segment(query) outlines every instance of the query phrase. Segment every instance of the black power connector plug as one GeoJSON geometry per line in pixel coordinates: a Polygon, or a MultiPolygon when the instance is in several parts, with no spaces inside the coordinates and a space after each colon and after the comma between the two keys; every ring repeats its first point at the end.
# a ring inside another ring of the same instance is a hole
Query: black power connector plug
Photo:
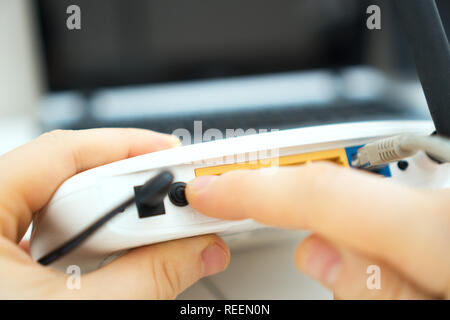
{"type": "Polygon", "coordinates": [[[168,193],[170,201],[174,204],[174,205],[179,207],[183,207],[188,205],[188,200],[187,202],[185,191],[186,187],[186,183],[182,182],[178,182],[173,184],[172,185],[168,193]]]}

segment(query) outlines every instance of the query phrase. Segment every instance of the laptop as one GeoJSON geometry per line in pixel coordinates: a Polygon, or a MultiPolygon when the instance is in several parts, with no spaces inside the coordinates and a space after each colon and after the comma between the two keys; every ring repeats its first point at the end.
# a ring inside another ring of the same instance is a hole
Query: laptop
{"type": "Polygon", "coordinates": [[[101,127],[139,127],[167,133],[206,131],[212,128],[220,130],[225,138],[227,129],[241,129],[243,134],[322,124],[372,120],[429,119],[428,110],[415,71],[412,57],[393,11],[392,1],[375,1],[383,13],[382,30],[369,30],[366,26],[367,1],[303,0],[229,0],[225,1],[183,0],[138,0],[132,1],[90,0],[41,0],[35,2],[35,12],[38,19],[47,84],[47,92],[40,103],[40,120],[43,131],[59,128],[74,129],[101,127]],[[76,4],[81,10],[81,30],[71,30],[66,27],[67,7],[76,4]]]}

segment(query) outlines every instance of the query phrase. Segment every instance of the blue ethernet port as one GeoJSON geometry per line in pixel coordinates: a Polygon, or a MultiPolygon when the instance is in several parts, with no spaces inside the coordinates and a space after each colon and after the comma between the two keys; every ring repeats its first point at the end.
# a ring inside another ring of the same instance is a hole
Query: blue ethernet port
{"type": "MultiPolygon", "coordinates": [[[[364,146],[365,145],[361,145],[357,146],[345,148],[346,153],[347,157],[350,167],[352,167],[352,163],[353,161],[356,157],[357,152],[360,148],[364,146]]],[[[389,166],[389,165],[379,167],[368,170],[371,172],[382,175],[386,177],[392,177],[391,172],[389,166]]]]}

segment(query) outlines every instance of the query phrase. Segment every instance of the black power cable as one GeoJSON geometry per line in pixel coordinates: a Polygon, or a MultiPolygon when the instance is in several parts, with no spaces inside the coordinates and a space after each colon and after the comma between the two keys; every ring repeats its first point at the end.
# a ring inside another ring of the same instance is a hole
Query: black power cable
{"type": "Polygon", "coordinates": [[[410,45],[413,51],[415,61],[417,70],[433,121],[435,125],[438,135],[450,137],[450,49],[448,39],[441,20],[438,9],[434,0],[395,0],[396,7],[410,45]]]}
{"type": "Polygon", "coordinates": [[[123,212],[128,207],[134,203],[142,203],[148,206],[153,207],[161,203],[161,202],[167,194],[174,178],[172,172],[164,171],[154,177],[147,182],[140,188],[138,193],[110,211],[93,223],[83,231],[57,248],[38,260],[39,263],[43,265],[48,265],[65,255],[76,248],[101,227],[118,214],[123,212]]]}

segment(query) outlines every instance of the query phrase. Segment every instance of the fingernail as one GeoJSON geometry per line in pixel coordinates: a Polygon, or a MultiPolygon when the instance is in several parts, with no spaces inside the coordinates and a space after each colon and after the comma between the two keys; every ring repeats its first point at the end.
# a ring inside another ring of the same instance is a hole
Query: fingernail
{"type": "Polygon", "coordinates": [[[189,188],[195,192],[198,192],[205,188],[213,181],[218,177],[214,176],[202,176],[196,178],[189,184],[189,188]]]}
{"type": "Polygon", "coordinates": [[[306,257],[302,260],[304,261],[303,266],[304,271],[310,276],[321,282],[327,286],[333,286],[337,279],[340,268],[341,262],[340,256],[337,250],[323,241],[315,241],[315,243],[311,244],[306,254],[306,257]]]}
{"type": "Polygon", "coordinates": [[[176,136],[172,135],[168,135],[170,141],[170,145],[173,147],[181,146],[181,142],[179,138],[176,136]]]}
{"type": "Polygon", "coordinates": [[[203,276],[207,276],[215,274],[224,270],[227,264],[227,254],[225,250],[221,246],[216,243],[206,248],[202,253],[202,259],[204,267],[203,276]]]}

